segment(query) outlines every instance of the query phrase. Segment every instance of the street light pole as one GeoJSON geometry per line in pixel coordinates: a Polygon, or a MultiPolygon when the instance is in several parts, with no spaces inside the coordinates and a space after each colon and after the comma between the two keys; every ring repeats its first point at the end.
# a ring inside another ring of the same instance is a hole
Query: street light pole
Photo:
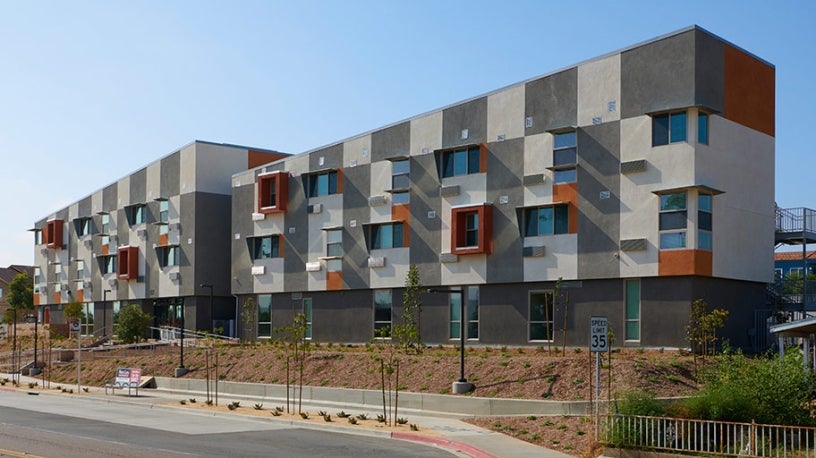
{"type": "Polygon", "coordinates": [[[466,333],[465,306],[464,293],[463,289],[431,289],[426,290],[429,293],[441,293],[450,295],[455,294],[459,294],[460,304],[460,376],[458,380],[453,383],[452,390],[453,394],[460,394],[472,391],[474,388],[473,384],[468,382],[465,376],[465,337],[466,333]]]}
{"type": "Polygon", "coordinates": [[[106,338],[107,322],[106,316],[107,308],[107,299],[106,297],[107,293],[111,292],[110,288],[103,290],[103,332],[102,336],[106,338]]]}
{"type": "Polygon", "coordinates": [[[209,290],[209,301],[210,315],[211,327],[211,331],[214,331],[214,327],[213,322],[214,324],[213,307],[213,285],[211,284],[202,283],[200,286],[202,288],[208,288],[209,290]]]}
{"type": "Polygon", "coordinates": [[[185,334],[184,310],[183,299],[179,298],[176,303],[176,307],[181,307],[180,328],[181,326],[180,349],[180,364],[175,371],[175,375],[177,378],[185,375],[188,371],[184,364],[184,332],[185,334]]]}

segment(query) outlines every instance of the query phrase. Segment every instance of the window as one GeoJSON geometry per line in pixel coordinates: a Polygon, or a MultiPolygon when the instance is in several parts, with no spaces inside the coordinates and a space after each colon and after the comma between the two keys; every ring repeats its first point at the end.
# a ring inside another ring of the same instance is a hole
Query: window
{"type": "Polygon", "coordinates": [[[107,274],[116,273],[117,263],[117,256],[112,255],[110,256],[102,256],[100,259],[100,269],[103,274],[107,274]]]}
{"type": "Polygon", "coordinates": [[[396,205],[409,203],[410,194],[408,190],[410,186],[410,161],[406,159],[404,160],[392,161],[392,181],[391,186],[392,200],[392,204],[396,205]]]}
{"type": "Polygon", "coordinates": [[[288,176],[287,172],[277,171],[258,176],[258,211],[262,213],[285,212],[288,199],[288,176]]]}
{"type": "Polygon", "coordinates": [[[524,210],[524,236],[529,237],[536,236],[568,233],[569,223],[568,218],[569,212],[568,205],[556,205],[546,207],[528,208],[524,210]]]}
{"type": "Polygon", "coordinates": [[[76,262],[76,279],[80,280],[85,278],[84,271],[85,265],[83,260],[79,260],[77,261],[76,262]]]}
{"type": "Polygon", "coordinates": [[[308,197],[314,197],[333,194],[337,194],[339,189],[338,184],[338,171],[329,171],[315,174],[308,175],[308,197]]]}
{"type": "Polygon", "coordinates": [[[0,299],[2,299],[3,295],[3,288],[0,287],[0,299]]]}
{"type": "Polygon", "coordinates": [[[775,268],[774,270],[774,274],[775,280],[778,280],[782,278],[783,276],[783,269],[779,268],[775,268]]]}
{"type": "Polygon", "coordinates": [[[146,222],[146,204],[137,204],[130,206],[126,207],[126,214],[129,224],[132,226],[144,223],[146,222]]]}
{"type": "Polygon", "coordinates": [[[312,338],[312,298],[303,298],[303,311],[305,318],[305,323],[306,327],[305,334],[305,338],[310,339],[312,338]]]}
{"type": "Polygon", "coordinates": [[[106,213],[105,213],[101,215],[101,233],[106,235],[110,233],[110,215],[106,213]]]}
{"type": "Polygon", "coordinates": [[[442,178],[471,174],[480,173],[481,155],[481,146],[471,146],[471,147],[447,151],[442,152],[442,178]]]}
{"type": "Polygon", "coordinates": [[[58,219],[56,220],[52,220],[47,222],[47,229],[46,240],[48,248],[62,248],[63,242],[63,221],[58,219]]]}
{"type": "Polygon", "coordinates": [[[41,271],[40,267],[35,267],[34,270],[34,277],[33,281],[36,285],[37,284],[42,282],[41,274],[41,271]]]}
{"type": "Polygon", "coordinates": [[[492,208],[488,203],[484,205],[453,208],[451,218],[452,223],[451,232],[451,253],[456,254],[490,253],[492,249],[492,208]]]}
{"type": "Polygon", "coordinates": [[[553,292],[531,292],[529,304],[529,340],[534,341],[553,341],[553,325],[554,321],[553,310],[553,292]]]}
{"type": "Polygon", "coordinates": [[[43,244],[43,235],[42,230],[38,229],[37,229],[33,231],[34,233],[34,241],[35,245],[39,245],[43,244]]]}
{"type": "Polygon", "coordinates": [[[802,276],[803,268],[801,267],[793,267],[789,269],[788,273],[788,277],[801,278],[802,276]]]}
{"type": "Polygon", "coordinates": [[[57,281],[61,280],[62,269],[62,265],[59,263],[55,263],[54,266],[55,280],[57,281]]]}
{"type": "Polygon", "coordinates": [[[389,289],[385,290],[374,290],[374,337],[387,338],[391,337],[392,313],[392,291],[389,289]]]}
{"type": "Polygon", "coordinates": [[[449,294],[449,339],[457,339],[461,337],[460,332],[463,325],[461,314],[462,301],[466,301],[464,324],[467,339],[478,339],[479,303],[479,286],[470,286],[456,290],[452,290],[449,294]]]}
{"type": "Polygon", "coordinates": [[[686,208],[686,192],[666,194],[660,196],[660,212],[659,216],[660,244],[660,249],[671,249],[686,248],[686,242],[687,213],[686,208]]]}
{"type": "Polygon", "coordinates": [[[256,237],[252,238],[251,241],[252,259],[256,260],[258,259],[275,258],[280,257],[279,235],[269,235],[271,236],[256,237]]]}
{"type": "Polygon", "coordinates": [[[81,335],[92,335],[94,330],[94,303],[90,302],[83,304],[83,309],[84,309],[80,318],[81,322],[81,335]]]}
{"type": "Polygon", "coordinates": [[[687,116],[685,111],[670,113],[652,116],[652,124],[653,146],[668,145],[666,144],[686,141],[686,120],[687,116]]]}
{"type": "Polygon", "coordinates": [[[577,161],[577,133],[574,131],[559,133],[554,134],[553,157],[554,183],[569,183],[577,181],[576,165],[577,161]]]}
{"type": "Polygon", "coordinates": [[[168,223],[169,219],[169,200],[160,200],[159,203],[159,222],[164,223],[168,223]]]}
{"type": "Polygon", "coordinates": [[[84,217],[82,218],[78,218],[74,220],[76,232],[78,237],[86,236],[91,234],[91,218],[84,217]]]}
{"type": "Polygon", "coordinates": [[[702,112],[698,112],[698,143],[704,144],[708,145],[709,118],[709,114],[702,112]]]}
{"type": "Polygon", "coordinates": [[[625,341],[640,341],[640,280],[634,279],[632,280],[625,280],[625,341]]]}
{"type": "Polygon", "coordinates": [[[138,278],[138,247],[124,246],[126,247],[120,247],[118,251],[118,275],[120,279],[129,280],[138,278]]]}
{"type": "Polygon", "coordinates": [[[403,223],[399,222],[390,223],[374,225],[371,226],[370,249],[382,249],[403,247],[403,232],[404,230],[403,223]]]}
{"type": "Polygon", "coordinates": [[[712,208],[712,196],[707,194],[698,194],[698,249],[705,250],[712,250],[712,229],[713,225],[712,208]]]}
{"type": "Polygon", "coordinates": [[[342,229],[334,229],[326,231],[327,248],[326,252],[328,257],[339,257],[343,256],[342,235],[342,229]]]}
{"type": "Polygon", "coordinates": [[[175,266],[179,265],[179,246],[160,246],[156,248],[158,261],[160,267],[165,268],[163,267],[175,266]]]}
{"type": "Polygon", "coordinates": [[[260,338],[271,338],[272,334],[271,318],[272,294],[263,294],[258,296],[258,306],[257,337],[260,338]]]}

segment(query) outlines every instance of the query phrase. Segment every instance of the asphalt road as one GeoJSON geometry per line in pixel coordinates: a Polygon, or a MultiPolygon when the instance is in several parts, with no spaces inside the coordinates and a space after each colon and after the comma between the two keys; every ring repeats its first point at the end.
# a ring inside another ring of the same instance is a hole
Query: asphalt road
{"type": "Polygon", "coordinates": [[[47,395],[34,396],[14,391],[0,391],[0,457],[13,456],[76,457],[184,457],[196,456],[219,457],[341,457],[378,456],[401,457],[450,457],[455,455],[441,449],[419,444],[386,438],[344,434],[327,431],[297,428],[281,422],[227,415],[212,416],[181,409],[161,408],[125,403],[108,403],[71,396],[47,395]]]}

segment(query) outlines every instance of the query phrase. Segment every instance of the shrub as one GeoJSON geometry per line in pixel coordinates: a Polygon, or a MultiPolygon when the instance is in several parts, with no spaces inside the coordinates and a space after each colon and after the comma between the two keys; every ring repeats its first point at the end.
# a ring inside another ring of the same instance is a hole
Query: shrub
{"type": "Polygon", "coordinates": [[[662,416],[665,412],[665,407],[663,403],[656,398],[654,392],[645,390],[639,390],[628,392],[623,394],[622,399],[618,402],[617,407],[618,413],[625,415],[654,416],[662,416]]]}

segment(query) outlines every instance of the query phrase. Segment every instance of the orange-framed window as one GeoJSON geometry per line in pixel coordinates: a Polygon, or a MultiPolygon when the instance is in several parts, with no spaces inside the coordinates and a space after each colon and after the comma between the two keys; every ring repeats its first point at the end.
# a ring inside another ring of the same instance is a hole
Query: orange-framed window
{"type": "Polygon", "coordinates": [[[48,248],[61,248],[63,244],[63,227],[64,221],[59,219],[47,221],[46,242],[48,248]]]}
{"type": "Polygon", "coordinates": [[[258,212],[263,213],[285,212],[287,208],[288,194],[288,173],[280,171],[276,171],[257,176],[257,186],[258,190],[257,201],[258,212]]]}
{"type": "Polygon", "coordinates": [[[492,249],[492,206],[486,203],[480,205],[452,208],[451,213],[451,254],[467,254],[490,253],[492,249]]]}
{"type": "Polygon", "coordinates": [[[118,267],[117,271],[119,279],[129,280],[138,278],[138,247],[125,246],[118,249],[118,267]]]}

